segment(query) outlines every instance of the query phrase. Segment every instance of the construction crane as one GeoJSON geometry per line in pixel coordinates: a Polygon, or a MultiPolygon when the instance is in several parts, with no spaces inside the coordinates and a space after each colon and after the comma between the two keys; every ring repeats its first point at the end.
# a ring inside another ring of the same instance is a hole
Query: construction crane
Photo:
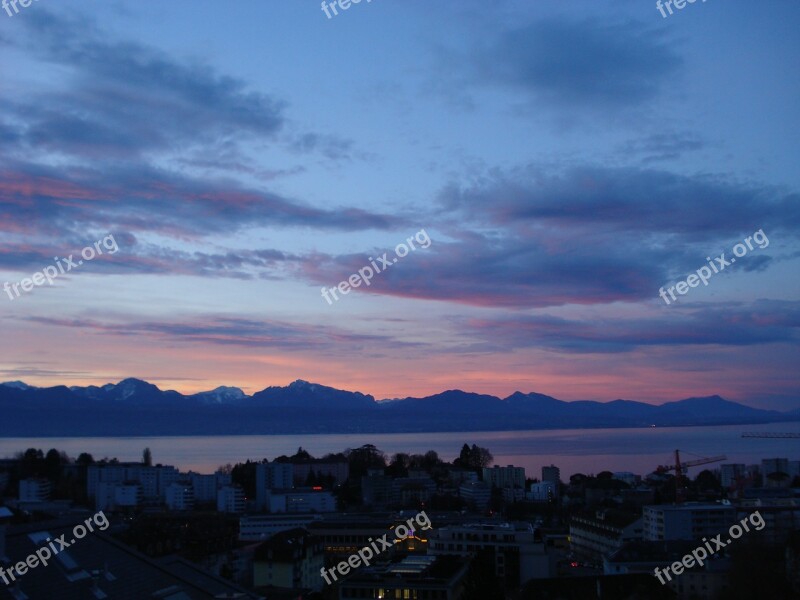
{"type": "Polygon", "coordinates": [[[679,450],[675,449],[675,465],[664,465],[657,467],[656,472],[663,473],[674,470],[675,471],[676,493],[676,504],[683,503],[685,495],[681,480],[684,470],[689,467],[696,466],[718,462],[726,460],[727,456],[723,455],[683,462],[681,462],[680,457],[679,450]]]}
{"type": "Polygon", "coordinates": [[[800,433],[774,432],[743,432],[741,438],[760,438],[783,439],[789,439],[800,438],[800,433]]]}

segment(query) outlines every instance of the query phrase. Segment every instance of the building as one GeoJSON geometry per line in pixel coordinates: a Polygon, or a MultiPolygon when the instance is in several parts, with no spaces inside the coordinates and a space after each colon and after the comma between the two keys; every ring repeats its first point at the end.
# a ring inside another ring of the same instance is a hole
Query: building
{"type": "Polygon", "coordinates": [[[514,587],[521,585],[532,579],[547,578],[555,574],[554,558],[548,555],[543,541],[537,537],[533,526],[529,523],[474,523],[476,524],[450,525],[434,530],[429,539],[429,554],[434,556],[445,555],[468,556],[482,552],[487,553],[494,565],[496,575],[504,579],[507,586],[514,587]]]}
{"type": "Polygon", "coordinates": [[[253,583],[254,587],[269,586],[299,590],[321,591],[324,581],[321,577],[320,573],[324,565],[324,554],[322,542],[304,529],[296,528],[276,534],[257,548],[254,555],[253,572],[253,583]]]}
{"type": "Polygon", "coordinates": [[[550,481],[544,481],[546,482],[532,483],[530,490],[526,495],[527,499],[534,502],[550,502],[554,500],[558,497],[558,484],[550,481]]]}
{"type": "Polygon", "coordinates": [[[508,503],[519,502],[526,500],[526,492],[524,488],[502,488],[502,496],[504,501],[508,503]]]}
{"type": "Polygon", "coordinates": [[[235,514],[240,514],[244,512],[245,508],[245,494],[243,489],[239,486],[230,485],[220,488],[217,494],[217,510],[220,512],[235,514]]]}
{"type": "Polygon", "coordinates": [[[736,508],[729,504],[713,504],[688,503],[681,505],[652,505],[643,507],[643,539],[653,541],[676,540],[698,540],[704,537],[710,538],[725,531],[735,522],[736,514],[736,508]]]}
{"type": "Polygon", "coordinates": [[[292,463],[274,463],[261,463],[256,466],[256,503],[259,510],[267,510],[269,502],[268,497],[268,490],[287,489],[291,489],[294,484],[294,472],[292,463]]]}
{"type": "Polygon", "coordinates": [[[731,564],[730,559],[723,555],[717,555],[700,567],[696,565],[690,569],[685,569],[678,577],[671,573],[669,581],[663,573],[664,567],[680,561],[684,556],[690,555],[697,546],[697,541],[683,540],[662,542],[646,541],[637,541],[629,542],[603,560],[603,570],[605,575],[622,576],[636,574],[644,574],[653,579],[656,567],[661,570],[665,586],[670,588],[678,600],[715,600],[729,596],[728,574],[731,564]]]}
{"type": "Polygon", "coordinates": [[[504,467],[496,465],[491,468],[483,468],[482,473],[482,478],[484,482],[493,487],[500,488],[519,488],[524,490],[526,482],[525,471],[524,467],[515,467],[511,465],[504,467]]]}
{"type": "Polygon", "coordinates": [[[541,479],[543,482],[548,481],[560,484],[560,469],[552,464],[549,466],[542,466],[542,475],[541,479]]]}
{"type": "Polygon", "coordinates": [[[175,511],[188,511],[193,510],[195,501],[194,490],[192,486],[188,481],[182,483],[176,482],[171,484],[166,488],[165,495],[165,502],[168,509],[175,511]]]}
{"type": "Polygon", "coordinates": [[[466,482],[478,481],[478,476],[476,471],[461,469],[452,468],[448,470],[448,480],[452,483],[457,485],[466,482]]]}
{"type": "Polygon", "coordinates": [[[142,504],[144,497],[141,484],[136,482],[108,483],[102,482],[97,485],[95,495],[95,504],[96,510],[119,510],[134,509],[138,507],[142,504]]]}
{"type": "Polygon", "coordinates": [[[311,523],[322,519],[321,515],[315,514],[295,515],[282,514],[278,515],[268,515],[246,516],[241,517],[239,521],[239,541],[263,541],[280,532],[298,528],[306,528],[311,523]]]}
{"type": "Polygon", "coordinates": [[[762,485],[765,487],[773,487],[788,486],[791,482],[789,475],[790,468],[788,459],[784,458],[773,458],[769,459],[763,459],[761,465],[762,485]]]}
{"type": "Polygon", "coordinates": [[[40,478],[32,478],[28,479],[20,480],[19,485],[19,502],[39,503],[48,501],[52,491],[52,484],[49,480],[40,478]]]}
{"type": "Polygon", "coordinates": [[[469,564],[453,556],[423,556],[415,555],[400,559],[360,568],[341,582],[339,590],[339,600],[361,600],[368,598],[431,600],[461,600],[465,597],[464,581],[469,564]]]}
{"type": "Polygon", "coordinates": [[[615,510],[599,510],[594,513],[583,515],[576,515],[571,518],[569,529],[570,548],[577,558],[596,564],[601,565],[604,557],[620,549],[626,542],[642,540],[643,520],[641,516],[615,510]]]}
{"type": "Polygon", "coordinates": [[[232,481],[231,474],[219,471],[213,474],[201,474],[189,472],[189,476],[194,492],[196,504],[209,504],[217,502],[217,493],[222,487],[231,485],[232,481]]]}
{"type": "Polygon", "coordinates": [[[489,485],[484,482],[467,482],[462,483],[459,487],[459,495],[469,506],[482,511],[488,507],[491,497],[491,489],[489,485]]]}
{"type": "MultiPolygon", "coordinates": [[[[323,541],[326,558],[329,562],[329,566],[342,560],[346,560],[365,546],[369,546],[371,541],[381,538],[384,534],[388,534],[388,539],[393,537],[393,528],[405,521],[400,518],[396,520],[392,515],[386,514],[352,515],[341,514],[327,516],[310,524],[307,529],[323,541]]],[[[382,554],[393,555],[399,546],[394,543],[391,549],[385,550],[382,554]]],[[[423,542],[427,544],[427,537],[423,542]]]]}
{"type": "Polygon", "coordinates": [[[336,500],[331,492],[315,488],[298,488],[296,489],[283,489],[265,490],[266,508],[270,513],[306,513],[310,512],[319,513],[336,512],[336,500]]]}
{"type": "MultiPolygon", "coordinates": [[[[787,494],[784,498],[768,498],[763,495],[759,497],[742,499],[737,507],[737,522],[747,518],[758,510],[763,526],[757,518],[755,523],[762,529],[756,529],[755,525],[751,525],[751,536],[756,534],[763,543],[774,546],[784,546],[793,531],[800,531],[800,500],[787,494]]],[[[762,488],[764,492],[775,491],[785,491],[779,488],[762,488]]]]}
{"type": "MultiPolygon", "coordinates": [[[[152,559],[114,538],[109,532],[97,529],[73,544],[68,543],[74,533],[73,527],[85,519],[85,514],[69,519],[61,519],[10,526],[0,533],[0,554],[4,553],[10,563],[17,564],[46,546],[46,540],[67,540],[68,549],[61,549],[48,566],[39,566],[16,580],[15,587],[0,585],[0,598],[21,600],[56,599],[139,600],[150,599],[173,600],[212,600],[222,598],[236,598],[242,600],[257,600],[260,596],[247,591],[229,581],[211,574],[210,570],[175,556],[152,559]]],[[[0,508],[0,520],[5,516],[0,508]]]]}
{"type": "Polygon", "coordinates": [[[375,469],[368,472],[369,473],[361,478],[362,499],[363,505],[381,508],[388,507],[392,500],[392,479],[384,474],[383,469],[375,469]]]}
{"type": "Polygon", "coordinates": [[[398,507],[417,506],[424,502],[428,502],[432,496],[436,491],[436,484],[433,479],[426,475],[423,477],[417,477],[397,478],[390,481],[390,491],[391,504],[398,507]]]}
{"type": "Polygon", "coordinates": [[[738,483],[746,478],[746,465],[737,463],[735,464],[723,464],[720,468],[720,472],[721,484],[724,489],[728,490],[732,489],[738,485],[738,483]]]}
{"type": "Polygon", "coordinates": [[[87,494],[90,498],[94,498],[97,492],[97,486],[101,483],[113,483],[138,482],[141,486],[143,495],[145,499],[153,500],[157,499],[164,500],[166,496],[166,490],[171,484],[183,479],[180,473],[175,467],[166,465],[149,466],[139,463],[113,463],[109,464],[92,465],[87,468],[87,494]]]}

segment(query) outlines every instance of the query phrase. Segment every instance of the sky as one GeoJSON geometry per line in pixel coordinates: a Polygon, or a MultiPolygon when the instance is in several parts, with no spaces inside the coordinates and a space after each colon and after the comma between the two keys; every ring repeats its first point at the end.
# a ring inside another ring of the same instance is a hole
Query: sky
{"type": "Polygon", "coordinates": [[[476,1],[365,0],[333,13],[312,0],[138,2],[41,0],[0,13],[0,237],[0,378],[41,386],[105,384],[133,376],[186,393],[236,385],[249,393],[301,379],[385,398],[423,396],[454,388],[505,397],[515,391],[546,393],[564,400],[622,398],[655,403],[714,394],[759,407],[786,410],[800,408],[800,194],[800,71],[800,6],[791,0],[695,2],[664,17],[650,1],[476,1]],[[322,294],[370,265],[377,266],[369,283],[322,294]]]}

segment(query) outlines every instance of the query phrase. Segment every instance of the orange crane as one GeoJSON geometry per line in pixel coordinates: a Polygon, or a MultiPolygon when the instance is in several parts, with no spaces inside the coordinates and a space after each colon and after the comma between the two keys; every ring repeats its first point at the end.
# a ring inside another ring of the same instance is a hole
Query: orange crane
{"type": "Polygon", "coordinates": [[[696,460],[681,462],[680,457],[679,450],[675,449],[675,465],[664,465],[657,467],[656,472],[663,473],[674,470],[675,471],[676,491],[676,504],[680,504],[684,501],[685,491],[681,481],[684,469],[689,467],[696,466],[723,461],[727,459],[727,456],[723,455],[707,458],[701,458],[696,460]]]}
{"type": "Polygon", "coordinates": [[[741,438],[761,438],[784,439],[789,439],[800,438],[800,433],[792,433],[770,432],[743,432],[741,438]]]}

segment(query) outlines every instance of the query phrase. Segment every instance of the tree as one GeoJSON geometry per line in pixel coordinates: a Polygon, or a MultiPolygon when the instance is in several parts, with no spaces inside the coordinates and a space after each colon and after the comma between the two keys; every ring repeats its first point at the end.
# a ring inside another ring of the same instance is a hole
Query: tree
{"type": "Polygon", "coordinates": [[[257,477],[256,472],[258,463],[252,462],[248,459],[245,463],[238,463],[232,468],[231,472],[232,482],[241,486],[244,490],[246,496],[252,498],[256,496],[256,481],[257,477]]]}
{"type": "Polygon", "coordinates": [[[488,449],[473,444],[471,451],[471,467],[477,470],[487,467],[493,462],[493,456],[488,449]]]}
{"type": "Polygon", "coordinates": [[[30,448],[22,454],[16,456],[20,462],[20,478],[23,479],[36,476],[41,476],[44,471],[44,455],[41,449],[30,448]]]}
{"type": "Polygon", "coordinates": [[[408,474],[408,470],[411,464],[411,457],[405,453],[396,453],[392,458],[391,462],[387,468],[386,473],[393,478],[406,477],[408,474]]]}
{"type": "Polygon", "coordinates": [[[423,460],[423,464],[425,469],[429,471],[439,466],[442,462],[439,457],[437,452],[433,450],[430,450],[425,453],[423,460]]]}
{"type": "Polygon", "coordinates": [[[467,468],[470,463],[471,452],[469,445],[465,443],[462,447],[458,460],[458,461],[462,467],[467,468]]]}
{"type": "Polygon", "coordinates": [[[62,458],[61,454],[55,449],[50,449],[46,455],[44,461],[44,473],[46,478],[52,481],[57,481],[60,477],[61,474],[62,458]]]}
{"type": "Polygon", "coordinates": [[[148,447],[144,449],[143,454],[143,464],[146,466],[152,466],[152,455],[151,451],[148,447]]]}
{"type": "Polygon", "coordinates": [[[313,456],[300,446],[293,458],[294,459],[303,461],[308,460],[312,460],[313,456]]]}
{"type": "Polygon", "coordinates": [[[82,466],[86,466],[93,465],[95,461],[92,455],[83,451],[78,457],[76,461],[78,465],[82,466]]]}
{"type": "Polygon", "coordinates": [[[358,482],[362,476],[366,475],[369,469],[386,469],[386,458],[384,453],[371,444],[367,444],[357,449],[348,449],[344,452],[348,459],[350,474],[350,478],[358,482]]]}
{"type": "Polygon", "coordinates": [[[485,448],[479,447],[474,443],[471,448],[465,443],[461,450],[459,457],[454,461],[454,465],[461,468],[477,471],[489,466],[493,461],[493,457],[489,450],[485,448]]]}
{"type": "Polygon", "coordinates": [[[721,491],[721,486],[714,473],[707,469],[700,472],[695,479],[695,485],[698,491],[702,492],[705,491],[715,491],[713,492],[721,491]]]}

